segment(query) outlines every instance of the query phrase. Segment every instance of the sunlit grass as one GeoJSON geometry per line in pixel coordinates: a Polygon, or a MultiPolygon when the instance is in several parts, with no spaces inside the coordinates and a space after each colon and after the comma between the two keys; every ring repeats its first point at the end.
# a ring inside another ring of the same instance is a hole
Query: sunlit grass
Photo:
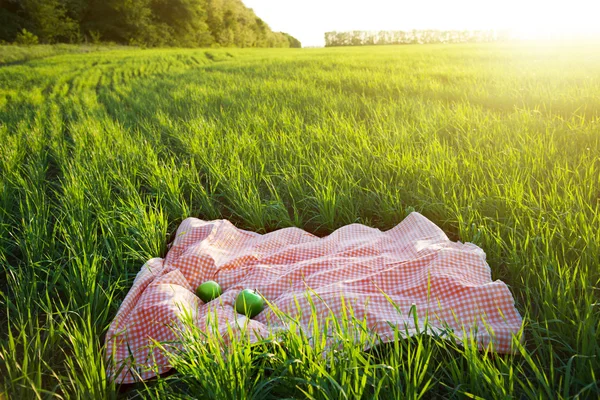
{"type": "Polygon", "coordinates": [[[203,340],[199,331],[189,331],[184,353],[174,359],[178,374],[126,390],[124,396],[239,398],[245,396],[339,398],[399,397],[564,398],[596,398],[600,392],[600,298],[600,53],[595,46],[532,47],[495,44],[299,50],[124,50],[86,54],[61,55],[0,67],[0,324],[0,392],[11,398],[95,398],[118,397],[118,388],[106,378],[102,336],[141,266],[149,258],[165,255],[171,235],[185,217],[228,218],[240,228],[264,232],[292,225],[322,235],[353,221],[388,230],[415,208],[443,228],[453,240],[472,241],[486,250],[493,277],[509,283],[519,311],[525,318],[525,342],[514,355],[502,356],[477,351],[473,344],[420,335],[365,351],[344,341],[339,353],[321,354],[318,332],[294,331],[256,345],[234,341],[226,361],[219,356],[217,339],[203,340]]]}

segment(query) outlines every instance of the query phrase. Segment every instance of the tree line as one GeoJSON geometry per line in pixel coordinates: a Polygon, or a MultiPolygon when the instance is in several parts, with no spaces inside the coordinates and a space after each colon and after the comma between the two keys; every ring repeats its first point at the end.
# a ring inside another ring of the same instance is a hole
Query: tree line
{"type": "Polygon", "coordinates": [[[465,30],[461,31],[457,30],[412,30],[410,31],[356,31],[340,32],[334,31],[325,33],[325,47],[345,46],[380,45],[403,44],[455,43],[486,42],[501,40],[507,38],[507,33],[491,30],[477,30],[473,31],[465,30]]]}
{"type": "Polygon", "coordinates": [[[41,43],[52,43],[113,42],[117,43],[150,46],[170,46],[193,47],[222,46],[251,47],[301,47],[300,42],[290,35],[282,32],[273,32],[265,22],[254,14],[253,10],[246,7],[241,0],[0,0],[0,41],[13,42],[21,35],[36,35],[41,43]]]}

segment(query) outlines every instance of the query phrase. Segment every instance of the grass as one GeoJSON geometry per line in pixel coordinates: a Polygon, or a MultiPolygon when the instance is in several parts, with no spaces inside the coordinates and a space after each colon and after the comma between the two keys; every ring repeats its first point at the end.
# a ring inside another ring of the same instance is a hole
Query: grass
{"type": "MultiPolygon", "coordinates": [[[[600,263],[600,53],[593,43],[557,46],[525,44],[447,45],[286,50],[125,50],[56,55],[0,67],[0,325],[0,397],[20,398],[210,397],[215,398],[268,397],[368,398],[376,394],[383,398],[597,398],[600,394],[600,263]],[[149,383],[120,389],[106,378],[102,338],[141,265],[149,258],[165,255],[167,243],[179,223],[188,216],[231,219],[238,227],[263,232],[294,225],[322,236],[347,223],[358,222],[387,230],[414,208],[443,228],[452,239],[473,242],[486,250],[493,277],[508,283],[524,320],[525,342],[515,355],[501,356],[478,351],[467,341],[462,345],[423,335],[399,340],[367,352],[346,343],[344,329],[338,335],[340,350],[325,356],[314,338],[297,330],[257,345],[236,341],[223,362],[216,338],[202,338],[202,332],[188,330],[183,352],[172,355],[178,373],[149,383]]],[[[13,47],[1,47],[0,59],[6,60],[13,47]]]]}
{"type": "Polygon", "coordinates": [[[37,45],[33,46],[11,45],[0,46],[0,66],[23,63],[31,60],[55,56],[58,55],[76,53],[85,53],[121,49],[125,48],[121,46],[111,45],[81,45],[59,44],[53,45],[37,45]]]}

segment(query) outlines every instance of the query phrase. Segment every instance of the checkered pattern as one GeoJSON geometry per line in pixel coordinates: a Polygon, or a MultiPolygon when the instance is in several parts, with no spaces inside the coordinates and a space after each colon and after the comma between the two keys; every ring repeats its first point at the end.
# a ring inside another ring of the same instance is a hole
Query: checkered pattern
{"type": "MultiPolygon", "coordinates": [[[[451,242],[437,226],[418,213],[411,213],[403,222],[386,232],[356,224],[348,225],[321,239],[298,228],[287,228],[263,235],[238,229],[226,220],[206,221],[190,218],[183,221],[177,232],[176,238],[165,259],[151,259],[143,266],[111,325],[107,335],[107,353],[110,375],[119,382],[128,383],[150,378],[171,368],[165,355],[149,347],[150,341],[172,341],[177,338],[172,328],[184,308],[191,310],[198,326],[205,330],[209,308],[218,314],[218,332],[224,335],[239,317],[233,307],[237,294],[244,288],[256,289],[277,308],[298,318],[302,327],[310,326],[311,300],[319,321],[342,314],[346,306],[384,341],[394,339],[394,326],[409,334],[416,332],[414,310],[421,328],[426,320],[433,331],[452,328],[457,336],[470,335],[483,347],[491,345],[496,352],[510,352],[512,336],[518,333],[522,321],[509,290],[502,281],[492,281],[484,252],[473,244],[451,242]],[[195,288],[209,279],[217,281],[224,290],[221,297],[205,305],[195,294],[195,288]]],[[[268,307],[250,322],[251,341],[286,326],[268,307]]]]}

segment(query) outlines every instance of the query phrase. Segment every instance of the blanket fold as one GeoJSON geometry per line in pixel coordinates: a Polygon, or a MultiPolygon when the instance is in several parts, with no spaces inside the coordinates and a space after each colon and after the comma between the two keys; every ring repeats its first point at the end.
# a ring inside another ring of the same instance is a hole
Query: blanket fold
{"type": "MultiPolygon", "coordinates": [[[[154,341],[175,341],[177,336],[171,326],[184,311],[192,311],[199,329],[206,329],[207,314],[210,308],[218,313],[219,332],[225,333],[239,316],[234,309],[235,296],[244,288],[256,289],[278,309],[299,318],[302,325],[308,327],[311,307],[307,292],[320,300],[313,302],[319,321],[341,313],[350,306],[356,319],[365,319],[369,328],[383,341],[394,339],[394,325],[404,331],[416,330],[411,309],[416,309],[420,320],[426,319],[433,330],[451,327],[459,338],[463,332],[474,335],[480,347],[492,346],[493,350],[502,353],[511,352],[512,337],[520,331],[522,321],[508,287],[501,281],[493,281],[483,251],[473,244],[452,242],[438,227],[419,213],[413,212],[395,228],[384,232],[358,224],[348,225],[321,239],[298,228],[287,228],[263,235],[238,229],[226,220],[207,221],[191,218],[184,220],[166,257],[151,259],[143,266],[109,328],[106,344],[109,375],[120,383],[130,383],[153,377],[170,369],[167,356],[148,347],[154,341]],[[207,305],[194,295],[194,291],[202,282],[213,279],[223,288],[223,296],[207,305]]],[[[285,326],[279,325],[272,310],[267,308],[250,322],[251,340],[255,341],[285,326]]]]}

